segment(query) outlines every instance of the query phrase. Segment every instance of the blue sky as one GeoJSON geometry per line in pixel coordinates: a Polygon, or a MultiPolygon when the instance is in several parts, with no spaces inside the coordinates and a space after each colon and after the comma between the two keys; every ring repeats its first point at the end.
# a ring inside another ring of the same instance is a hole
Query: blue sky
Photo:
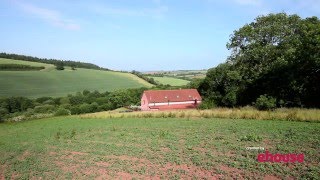
{"type": "Polygon", "coordinates": [[[1,34],[0,51],[41,57],[90,62],[100,66],[117,70],[137,70],[141,71],[156,70],[201,69],[211,68],[225,61],[229,53],[225,46],[233,31],[252,21],[259,15],[265,15],[269,13],[284,12],[291,14],[295,13],[302,17],[320,16],[320,0],[192,0],[49,0],[0,0],[1,34]]]}

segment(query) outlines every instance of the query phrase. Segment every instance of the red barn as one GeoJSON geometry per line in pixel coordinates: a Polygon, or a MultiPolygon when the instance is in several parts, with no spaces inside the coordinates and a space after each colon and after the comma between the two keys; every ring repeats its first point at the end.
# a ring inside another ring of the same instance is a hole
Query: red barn
{"type": "Polygon", "coordinates": [[[182,109],[195,108],[201,103],[202,99],[200,95],[196,89],[182,89],[178,90],[150,90],[144,91],[144,92],[141,99],[141,110],[145,111],[152,110],[161,110],[178,109],[182,109]]]}

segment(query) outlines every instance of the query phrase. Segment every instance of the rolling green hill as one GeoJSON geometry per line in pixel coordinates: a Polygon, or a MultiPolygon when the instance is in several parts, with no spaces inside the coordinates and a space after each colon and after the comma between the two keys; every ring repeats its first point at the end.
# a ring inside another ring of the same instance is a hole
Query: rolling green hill
{"type": "Polygon", "coordinates": [[[62,96],[84,90],[112,91],[118,89],[145,87],[149,87],[152,85],[132,74],[118,72],[87,69],[77,68],[77,70],[72,70],[68,67],[63,71],[59,71],[55,70],[55,66],[48,64],[14,60],[6,59],[0,59],[0,63],[15,64],[13,63],[35,66],[45,66],[45,69],[40,71],[0,71],[0,97],[15,96],[37,97],[48,96],[54,96],[52,97],[62,96]]]}

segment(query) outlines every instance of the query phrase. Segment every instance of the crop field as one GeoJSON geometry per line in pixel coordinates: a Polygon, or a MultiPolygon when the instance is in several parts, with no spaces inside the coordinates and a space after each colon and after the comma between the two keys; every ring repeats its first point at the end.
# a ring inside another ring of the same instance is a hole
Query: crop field
{"type": "Polygon", "coordinates": [[[50,71],[55,70],[55,66],[51,64],[40,63],[36,62],[23,61],[19,60],[14,60],[10,59],[0,58],[0,64],[15,64],[26,65],[38,67],[42,66],[46,68],[40,71],[50,71]]]}
{"type": "Polygon", "coordinates": [[[144,72],[145,76],[146,75],[156,76],[160,74],[166,76],[164,77],[181,78],[188,80],[199,79],[204,79],[206,76],[207,70],[178,70],[174,71],[152,71],[144,72]]]}
{"type": "Polygon", "coordinates": [[[81,118],[77,116],[69,116],[13,123],[0,123],[0,179],[91,179],[95,178],[102,179],[111,179],[115,178],[126,179],[199,179],[264,178],[295,178],[318,179],[320,170],[320,146],[320,123],[306,122],[251,120],[240,119],[190,118],[117,118],[107,119],[81,118]],[[248,150],[248,147],[263,147],[273,154],[278,153],[285,154],[289,153],[304,154],[304,163],[294,163],[258,162],[257,155],[265,152],[261,150],[248,150]]]}
{"type": "Polygon", "coordinates": [[[17,96],[33,97],[52,96],[52,97],[63,96],[76,93],[78,91],[82,91],[86,89],[91,91],[95,90],[102,91],[111,91],[119,89],[145,87],[149,87],[152,85],[145,81],[131,74],[118,72],[94,70],[90,69],[83,69],[79,68],[73,71],[68,69],[63,71],[51,70],[53,71],[0,71],[0,97],[17,96]]]}
{"type": "Polygon", "coordinates": [[[161,77],[157,77],[149,76],[147,77],[152,78],[157,82],[165,85],[168,84],[172,86],[181,86],[185,85],[189,83],[189,81],[185,80],[172,77],[165,77],[167,76],[161,77]]]}

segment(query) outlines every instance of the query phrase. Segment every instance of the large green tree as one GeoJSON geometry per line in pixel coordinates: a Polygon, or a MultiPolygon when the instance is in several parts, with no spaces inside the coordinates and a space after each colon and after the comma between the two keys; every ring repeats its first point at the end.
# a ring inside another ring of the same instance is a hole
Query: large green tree
{"type": "Polygon", "coordinates": [[[278,14],[272,14],[257,17],[254,22],[245,25],[232,34],[230,40],[227,44],[227,48],[231,50],[231,54],[228,58],[226,63],[210,70],[205,80],[199,89],[207,97],[215,100],[216,104],[224,106],[243,105],[251,104],[261,95],[266,94],[275,97],[279,102],[283,102],[287,106],[297,106],[320,107],[320,102],[315,99],[320,99],[320,87],[319,89],[320,67],[319,55],[320,47],[320,20],[316,17],[302,19],[296,15],[288,15],[283,12],[278,14]]]}

